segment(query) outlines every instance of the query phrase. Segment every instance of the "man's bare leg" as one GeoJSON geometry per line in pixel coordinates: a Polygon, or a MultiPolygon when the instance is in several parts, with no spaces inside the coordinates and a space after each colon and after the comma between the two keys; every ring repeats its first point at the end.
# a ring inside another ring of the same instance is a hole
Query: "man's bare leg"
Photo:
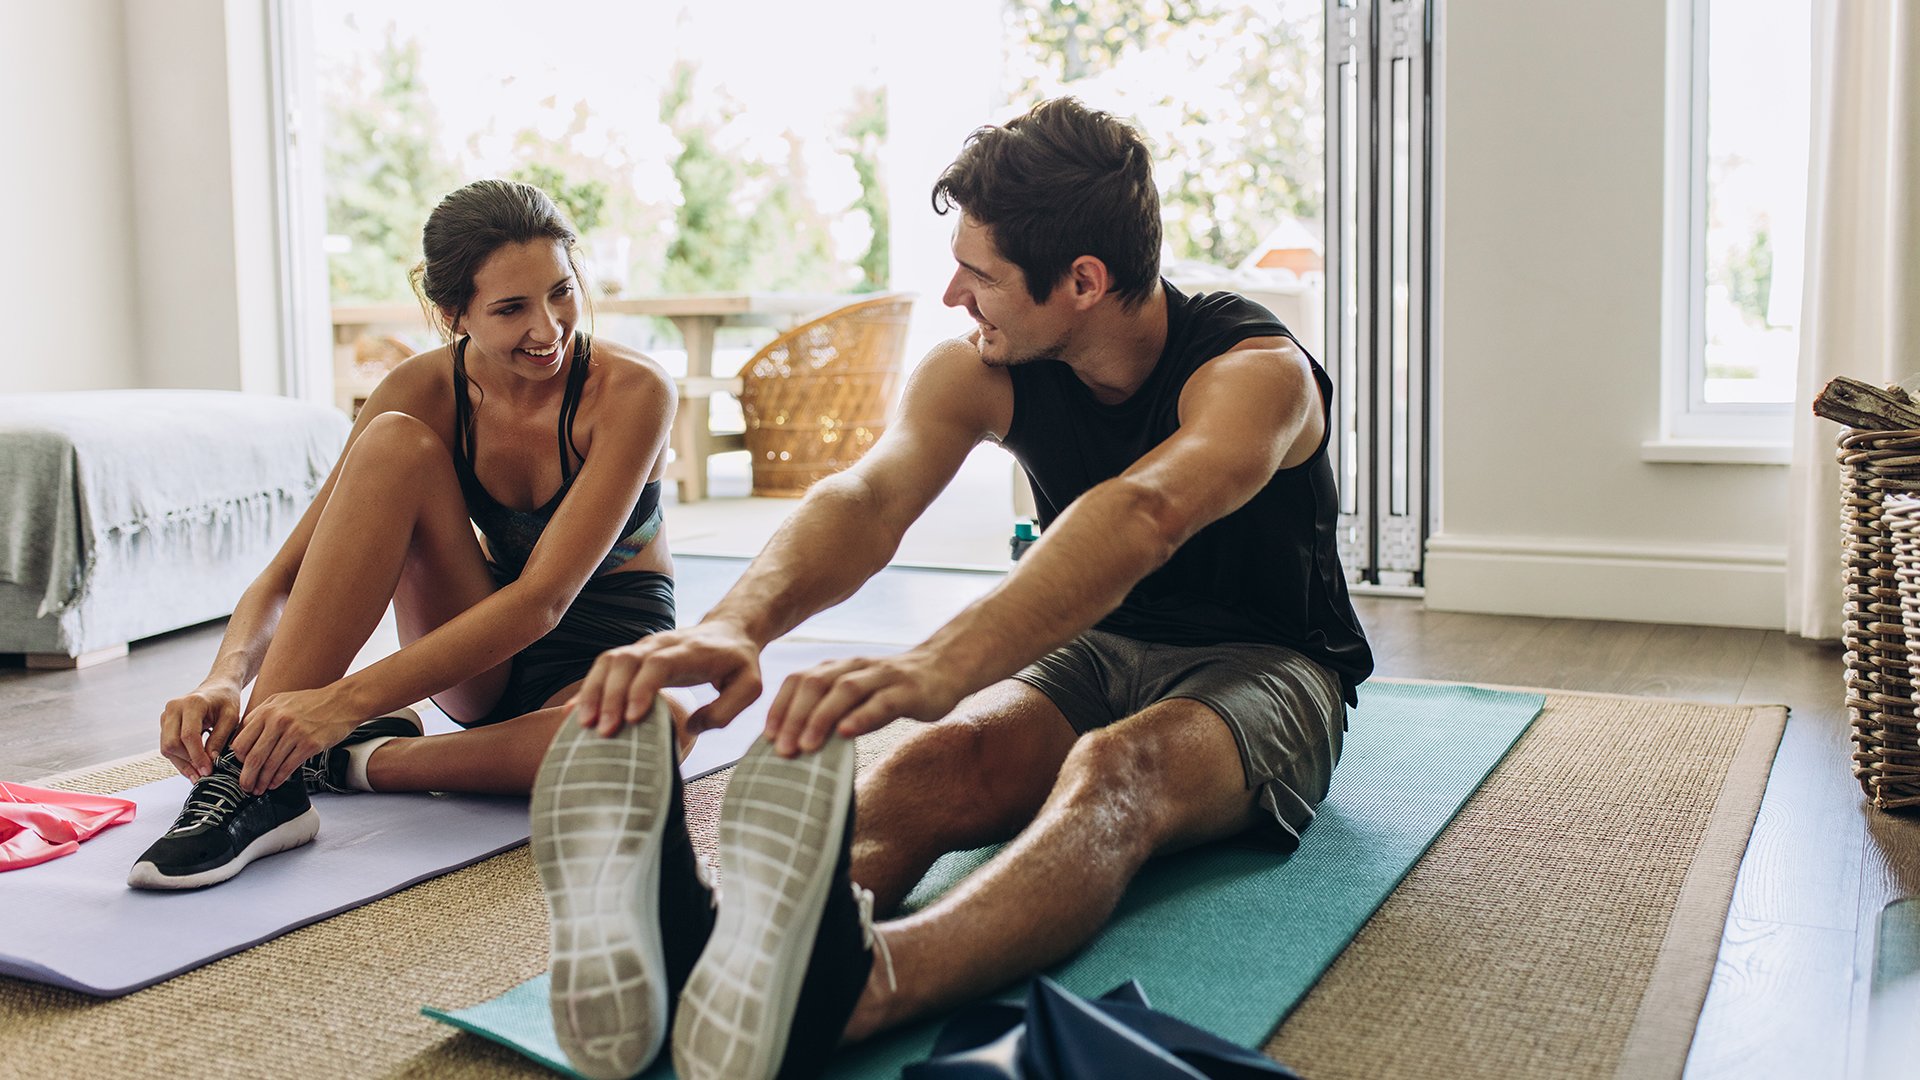
{"type": "Polygon", "coordinates": [[[1110,917],[1128,883],[1149,857],[1236,833],[1254,821],[1254,794],[1246,789],[1239,751],[1228,727],[1214,712],[1194,700],[1178,699],[1158,703],[1116,725],[1081,737],[1067,756],[1058,780],[1033,823],[982,869],[924,911],[876,927],[890,954],[896,986],[890,989],[885,965],[876,963],[844,1035],[854,1042],[918,1015],[974,999],[1066,957],[1091,938],[1110,917]]]}
{"type": "Polygon", "coordinates": [[[1015,680],[1004,680],[966,699],[950,716],[915,732],[859,778],[856,794],[856,827],[851,856],[852,879],[874,893],[876,912],[892,912],[941,855],[1008,840],[1033,819],[1051,790],[1077,735],[1056,706],[1042,692],[1015,680]]]}

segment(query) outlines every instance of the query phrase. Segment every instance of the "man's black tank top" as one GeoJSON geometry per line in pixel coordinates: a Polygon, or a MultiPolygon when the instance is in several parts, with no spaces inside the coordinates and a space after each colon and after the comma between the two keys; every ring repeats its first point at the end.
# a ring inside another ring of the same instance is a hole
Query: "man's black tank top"
{"type": "MultiPolygon", "coordinates": [[[[1309,356],[1328,430],[1310,460],[1276,474],[1247,505],[1204,528],[1180,547],[1167,564],[1140,582],[1096,628],[1140,640],[1181,646],[1250,642],[1284,645],[1325,666],[1341,679],[1345,700],[1355,703],[1355,688],[1373,669],[1372,655],[1349,597],[1336,543],[1338,505],[1330,454],[1332,382],[1323,368],[1309,356]]],[[[1294,335],[1266,309],[1232,293],[1183,294],[1165,281],[1169,330],[1161,358],[1141,388],[1120,404],[1101,404],[1065,363],[1045,359],[1011,367],[1015,411],[1003,444],[1014,453],[1031,481],[1042,529],[1089,487],[1118,475],[1179,428],[1178,403],[1182,388],[1198,367],[1249,338],[1294,335]]]]}

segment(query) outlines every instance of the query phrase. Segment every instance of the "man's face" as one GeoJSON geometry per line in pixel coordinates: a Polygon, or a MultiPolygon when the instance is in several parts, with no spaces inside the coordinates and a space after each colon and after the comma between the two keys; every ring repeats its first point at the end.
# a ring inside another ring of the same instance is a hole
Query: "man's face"
{"type": "Polygon", "coordinates": [[[963,214],[955,227],[951,247],[958,266],[942,298],[947,306],[964,308],[979,326],[979,351],[984,362],[995,367],[1011,366],[1059,356],[1067,339],[1069,307],[1060,303],[1062,290],[1057,286],[1046,304],[1034,302],[1021,269],[1001,256],[989,229],[963,214]]]}

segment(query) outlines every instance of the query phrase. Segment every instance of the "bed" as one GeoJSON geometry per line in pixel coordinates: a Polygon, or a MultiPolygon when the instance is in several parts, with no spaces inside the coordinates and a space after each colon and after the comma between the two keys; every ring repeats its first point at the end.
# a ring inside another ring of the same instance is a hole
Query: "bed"
{"type": "Polygon", "coordinates": [[[25,654],[30,667],[76,667],[124,655],[128,642],[226,616],[297,522],[323,482],[345,442],[349,420],[330,406],[272,396],[224,391],[125,390],[0,395],[0,653],[25,654]]]}

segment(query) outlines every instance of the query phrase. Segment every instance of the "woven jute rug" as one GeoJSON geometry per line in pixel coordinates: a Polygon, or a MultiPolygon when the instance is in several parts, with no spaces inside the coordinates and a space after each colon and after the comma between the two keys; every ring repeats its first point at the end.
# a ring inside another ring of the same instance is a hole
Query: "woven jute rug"
{"type": "MultiPolygon", "coordinates": [[[[1267,1051],[1312,1078],[1430,1076],[1536,1077],[1679,1076],[1709,981],[1736,873],[1786,717],[1782,707],[1709,705],[1549,691],[1543,714],[1265,1047],[1267,1051]]],[[[434,1023],[417,1012],[422,1003],[456,1006],[491,998],[546,968],[546,909],[524,847],[310,926],[124,998],[107,1001],[0,978],[0,1076],[296,1077],[309,1076],[513,1077],[551,1075],[505,1048],[434,1023]]],[[[78,790],[114,791],[168,775],[158,757],[42,782],[78,790]]],[[[725,773],[691,784],[687,812],[697,843],[710,856],[725,773]]],[[[862,741],[867,760],[901,733],[893,728],[862,741]]]]}

